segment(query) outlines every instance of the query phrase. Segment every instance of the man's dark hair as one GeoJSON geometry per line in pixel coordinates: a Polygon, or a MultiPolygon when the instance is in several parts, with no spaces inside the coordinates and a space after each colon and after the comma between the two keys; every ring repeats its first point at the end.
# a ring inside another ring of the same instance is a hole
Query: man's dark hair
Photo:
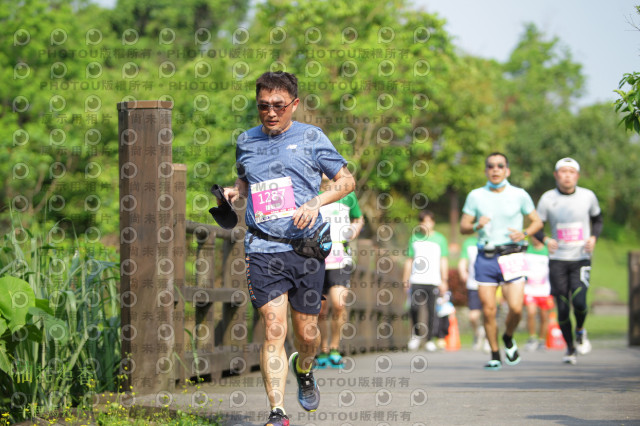
{"type": "Polygon", "coordinates": [[[256,98],[262,90],[272,91],[277,90],[284,90],[288,92],[290,96],[295,100],[298,96],[298,82],[297,77],[293,74],[281,71],[275,72],[266,72],[259,77],[256,82],[256,98]]]}
{"type": "Polygon", "coordinates": [[[487,163],[489,158],[493,156],[501,156],[505,159],[506,165],[508,168],[509,166],[509,161],[507,157],[504,153],[498,152],[492,152],[486,157],[485,162],[485,166],[487,163]]]}
{"type": "Polygon", "coordinates": [[[418,219],[419,217],[419,222],[421,222],[427,217],[431,218],[435,223],[435,214],[430,210],[422,210],[419,212],[418,219]]]}

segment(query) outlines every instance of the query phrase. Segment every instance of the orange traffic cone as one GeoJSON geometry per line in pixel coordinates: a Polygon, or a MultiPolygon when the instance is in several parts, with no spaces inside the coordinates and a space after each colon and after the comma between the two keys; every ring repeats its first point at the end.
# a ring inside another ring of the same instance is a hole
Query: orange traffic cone
{"type": "Polygon", "coordinates": [[[458,322],[455,314],[449,315],[449,320],[450,324],[449,325],[448,334],[445,338],[446,346],[446,351],[455,351],[460,350],[461,346],[459,331],[458,322]]]}
{"type": "Polygon", "coordinates": [[[556,312],[551,312],[549,322],[546,341],[546,345],[547,349],[562,350],[566,348],[566,344],[563,337],[562,332],[557,321],[557,317],[556,312]]]}

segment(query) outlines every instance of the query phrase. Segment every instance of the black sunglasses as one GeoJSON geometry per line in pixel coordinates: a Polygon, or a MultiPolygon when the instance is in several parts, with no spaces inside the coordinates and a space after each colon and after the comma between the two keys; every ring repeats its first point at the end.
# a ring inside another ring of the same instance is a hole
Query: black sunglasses
{"type": "Polygon", "coordinates": [[[486,168],[488,169],[497,168],[502,169],[506,168],[506,164],[502,163],[486,163],[486,168]]]}
{"type": "Polygon", "coordinates": [[[290,105],[296,100],[294,98],[289,104],[285,105],[275,105],[264,103],[259,103],[258,102],[257,107],[259,111],[268,111],[272,108],[276,113],[280,113],[282,112],[290,105]]]}

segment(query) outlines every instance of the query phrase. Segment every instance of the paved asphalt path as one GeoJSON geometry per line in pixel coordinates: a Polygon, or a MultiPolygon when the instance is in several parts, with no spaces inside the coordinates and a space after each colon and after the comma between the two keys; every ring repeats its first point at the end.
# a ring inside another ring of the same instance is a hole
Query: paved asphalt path
{"type": "MultiPolygon", "coordinates": [[[[288,374],[285,407],[293,425],[352,425],[526,425],[640,425],[640,348],[630,348],[622,341],[595,341],[592,353],[579,357],[577,366],[561,363],[562,351],[545,351],[527,352],[521,349],[522,361],[518,366],[505,366],[499,371],[486,371],[481,367],[490,358],[487,354],[466,349],[455,352],[410,352],[406,351],[364,354],[348,357],[345,370],[327,369],[315,372],[321,391],[320,409],[313,413],[304,412],[296,401],[297,388],[293,374],[288,374]]],[[[178,408],[199,407],[206,413],[223,412],[226,416],[226,425],[264,425],[269,410],[259,371],[204,384],[195,392],[172,394],[172,406],[178,408]]],[[[154,396],[137,397],[136,403],[154,405],[154,396]]]]}

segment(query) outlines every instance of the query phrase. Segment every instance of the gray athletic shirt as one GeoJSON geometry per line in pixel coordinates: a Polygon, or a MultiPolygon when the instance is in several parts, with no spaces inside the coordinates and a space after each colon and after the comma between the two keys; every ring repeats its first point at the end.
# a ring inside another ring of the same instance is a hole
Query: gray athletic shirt
{"type": "Polygon", "coordinates": [[[558,241],[559,249],[549,255],[549,259],[571,261],[589,259],[592,255],[584,251],[584,244],[591,235],[591,217],[599,215],[601,211],[596,196],[591,190],[577,186],[573,194],[563,194],[557,188],[544,193],[540,199],[537,207],[537,211],[542,221],[550,223],[552,238],[558,241]]]}

